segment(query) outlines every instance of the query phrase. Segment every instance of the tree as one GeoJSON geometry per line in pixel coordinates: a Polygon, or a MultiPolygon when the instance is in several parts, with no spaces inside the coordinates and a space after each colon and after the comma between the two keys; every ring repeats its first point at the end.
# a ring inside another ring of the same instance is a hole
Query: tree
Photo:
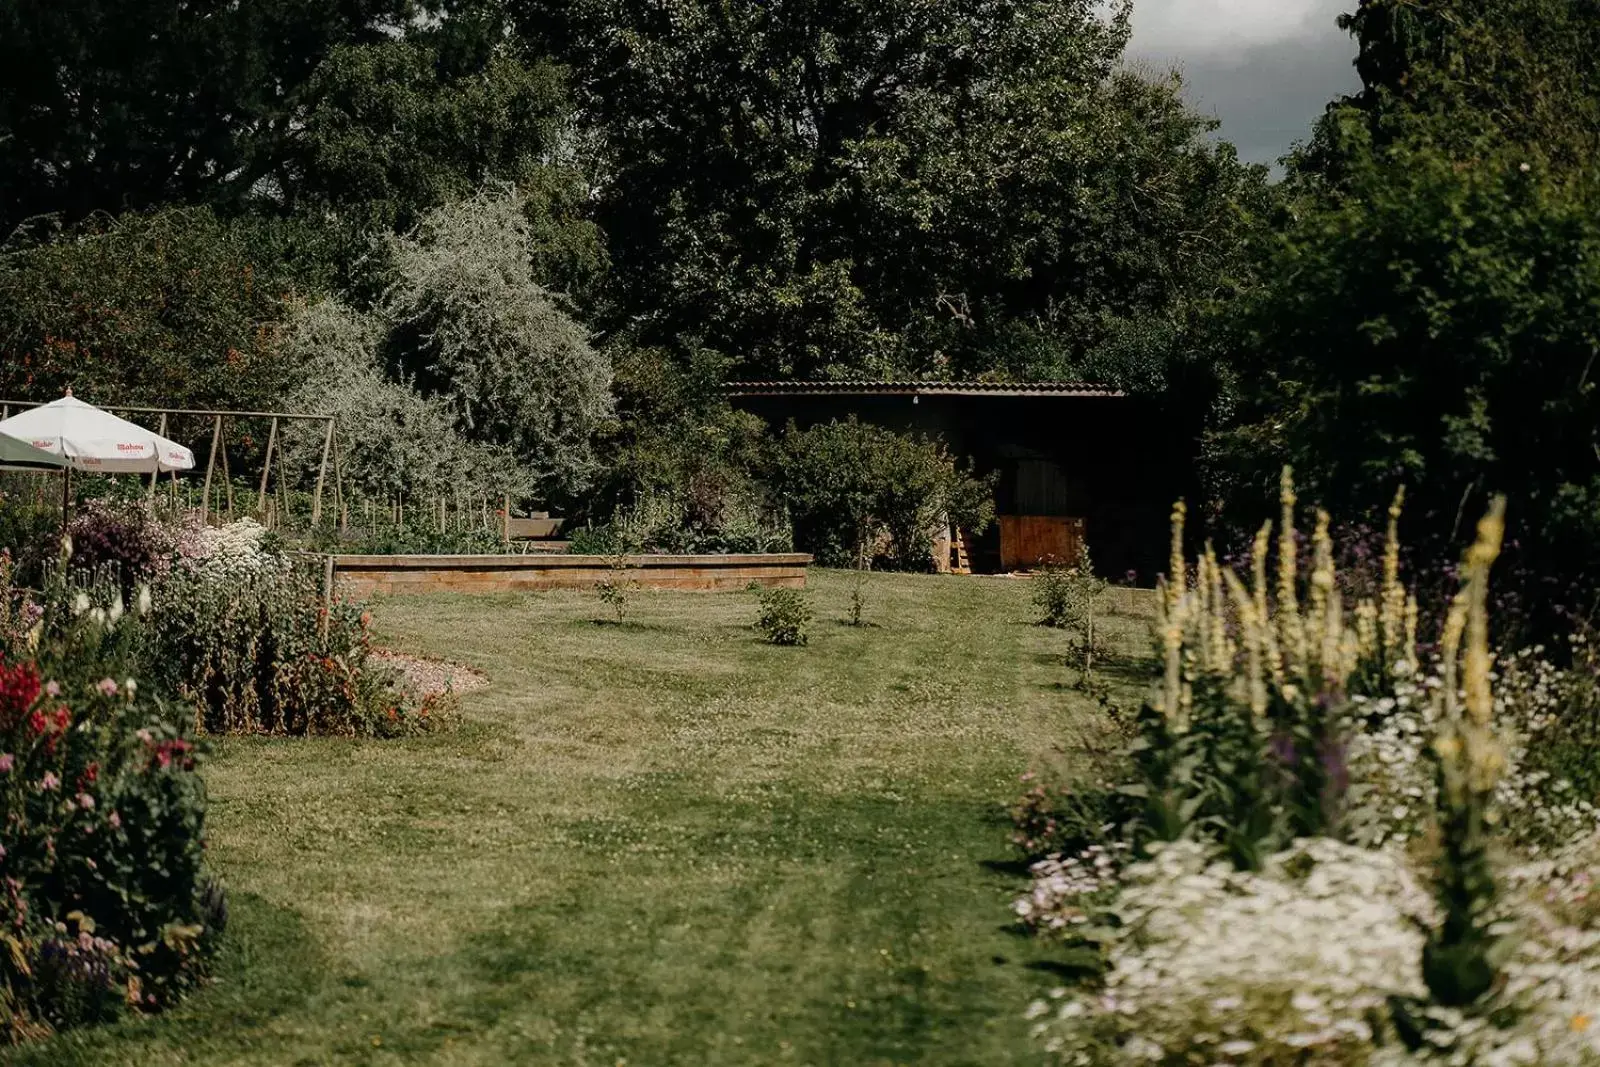
{"type": "Polygon", "coordinates": [[[1180,334],[1200,307],[1232,293],[1242,243],[1266,196],[1263,175],[1205,139],[1210,125],[1184,109],[1173,80],[1148,81],[1117,68],[1127,36],[1126,7],[1106,16],[1097,0],[827,3],[799,0],[733,5],[683,0],[645,6],[614,0],[518,0],[519,26],[530,39],[573,67],[581,111],[597,130],[600,177],[597,211],[616,268],[608,322],[649,346],[691,335],[738,360],[740,375],[815,376],[864,375],[1119,376],[1131,347],[1111,342],[1130,333],[1180,334]]]}
{"type": "Polygon", "coordinates": [[[276,349],[276,328],[283,315],[281,297],[294,283],[274,260],[259,253],[271,229],[220,222],[209,209],[197,208],[93,220],[56,243],[0,257],[0,394],[19,399],[51,400],[71,385],[90,400],[128,404],[258,409],[276,406],[300,369],[283,361],[276,349]]]}
{"type": "Polygon", "coordinates": [[[500,187],[429,212],[414,232],[391,242],[395,276],[382,304],[394,327],[388,346],[395,366],[429,395],[442,396],[468,439],[505,445],[528,467],[541,493],[556,497],[583,489],[596,472],[593,436],[612,413],[610,360],[591,346],[587,332],[571,316],[565,301],[536,282],[530,270],[536,247],[521,194],[500,187]]]}
{"type": "Polygon", "coordinates": [[[50,214],[68,226],[92,215],[246,196],[275,166],[281,146],[296,131],[296,92],[336,45],[380,42],[411,21],[413,0],[210,0],[181,4],[151,0],[0,0],[0,243],[27,219],[50,214]]]}
{"type": "MultiPolygon", "coordinates": [[[[521,497],[532,491],[532,480],[509,447],[468,441],[459,433],[453,413],[444,398],[422,396],[406,382],[389,377],[378,357],[387,326],[378,315],[356,311],[333,298],[294,306],[285,324],[280,351],[290,363],[305,368],[304,378],[288,399],[289,411],[338,416],[342,428],[343,474],[351,486],[370,497],[423,499],[461,494],[470,499],[484,494],[498,500],[503,493],[521,497]]],[[[314,473],[321,454],[321,427],[312,435],[292,425],[285,427],[287,453],[301,473],[314,473]]]]}
{"type": "Polygon", "coordinates": [[[790,425],[773,460],[771,483],[790,510],[797,548],[814,553],[824,565],[857,567],[863,552],[875,552],[881,537],[889,540],[888,564],[905,569],[930,569],[934,530],[950,524],[980,534],[993,520],[992,481],[976,478],[950,455],[944,445],[921,435],[902,434],[851,418],[800,429],[790,425]]]}
{"type": "MultiPolygon", "coordinates": [[[[1310,149],[1296,161],[1294,209],[1260,269],[1262,284],[1234,320],[1238,378],[1249,385],[1237,420],[1214,438],[1213,468],[1234,479],[1234,498],[1257,498],[1281,460],[1293,461],[1319,502],[1341,508],[1380,508],[1400,482],[1407,484],[1413,541],[1447,555],[1492,493],[1509,493],[1514,565],[1528,575],[1567,585],[1600,564],[1600,410],[1595,381],[1600,303],[1600,189],[1587,154],[1600,130],[1594,42],[1600,31],[1600,10],[1591,5],[1522,0],[1476,5],[1368,0],[1349,24],[1360,36],[1364,93],[1329,110],[1310,149]]],[[[1543,604],[1576,607],[1541,586],[1543,604]]]]}

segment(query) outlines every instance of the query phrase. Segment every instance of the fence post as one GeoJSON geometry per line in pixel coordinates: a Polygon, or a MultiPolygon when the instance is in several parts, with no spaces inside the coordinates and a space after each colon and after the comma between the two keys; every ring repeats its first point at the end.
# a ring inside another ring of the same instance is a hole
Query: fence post
{"type": "Polygon", "coordinates": [[[330,416],[326,427],[317,480],[314,494],[311,523],[314,529],[320,522],[322,509],[322,498],[334,432],[334,418],[330,416]]]}
{"type": "MultiPolygon", "coordinates": [[[[157,463],[153,471],[148,496],[148,509],[154,514],[156,494],[159,482],[160,466],[160,458],[158,449],[157,463]]],[[[168,432],[168,415],[164,412],[160,416],[158,435],[165,438],[168,432]]]]}
{"type": "Polygon", "coordinates": [[[330,553],[324,556],[323,595],[323,613],[321,623],[322,637],[325,642],[329,632],[329,625],[333,600],[335,565],[335,556],[330,553]]]}
{"type": "Polygon", "coordinates": [[[271,425],[258,491],[257,513],[265,520],[267,515],[266,494],[270,472],[276,446],[276,441],[278,434],[278,420],[275,416],[271,421],[271,425]]]}
{"type": "Polygon", "coordinates": [[[511,514],[509,493],[503,496],[502,528],[503,538],[503,543],[509,545],[511,539],[510,535],[511,523],[511,514]]]}
{"type": "Polygon", "coordinates": [[[204,483],[201,520],[203,524],[208,520],[212,480],[218,446],[220,439],[222,420],[220,414],[214,418],[213,430],[204,483]]]}

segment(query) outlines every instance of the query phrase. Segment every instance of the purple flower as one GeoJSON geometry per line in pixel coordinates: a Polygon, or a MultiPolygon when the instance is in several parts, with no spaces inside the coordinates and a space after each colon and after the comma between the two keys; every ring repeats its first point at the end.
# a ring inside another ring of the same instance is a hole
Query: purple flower
{"type": "Polygon", "coordinates": [[[61,690],[60,684],[54,680],[49,680],[44,687],[47,695],[52,698],[59,697],[61,690]]]}

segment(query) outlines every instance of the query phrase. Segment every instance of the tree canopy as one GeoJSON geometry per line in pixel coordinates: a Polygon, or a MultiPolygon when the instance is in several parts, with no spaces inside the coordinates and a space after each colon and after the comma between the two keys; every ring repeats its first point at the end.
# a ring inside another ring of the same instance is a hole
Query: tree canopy
{"type": "Polygon", "coordinates": [[[1096,0],[828,3],[800,0],[727,5],[678,0],[646,6],[612,0],[519,0],[519,22],[573,69],[581,113],[597,132],[598,221],[608,237],[614,269],[606,320],[642,343],[671,342],[687,333],[736,359],[739,374],[796,377],[870,375],[1039,377],[1123,373],[1115,339],[1131,330],[1183,323],[1195,307],[1227,292],[1242,268],[1242,241],[1265,201],[1264,176],[1206,138],[1211,125],[1184,108],[1173,80],[1145,80],[1119,66],[1129,29],[1126,5],[1108,14],[1096,0]]]}

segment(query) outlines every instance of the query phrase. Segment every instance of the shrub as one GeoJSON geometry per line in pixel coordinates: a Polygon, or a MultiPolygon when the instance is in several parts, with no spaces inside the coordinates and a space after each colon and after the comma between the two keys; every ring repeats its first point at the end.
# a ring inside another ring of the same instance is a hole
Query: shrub
{"type": "Polygon", "coordinates": [[[161,523],[144,507],[137,503],[96,500],[83,504],[67,526],[71,541],[71,567],[86,572],[108,571],[120,582],[125,598],[141,582],[147,582],[170,565],[177,544],[173,532],[161,523]]]}
{"type": "Polygon", "coordinates": [[[294,567],[289,559],[271,547],[264,529],[247,520],[223,528],[202,530],[194,541],[180,544],[180,562],[156,589],[147,662],[151,671],[196,705],[201,726],[208,732],[365,735],[388,736],[427,726],[430,705],[417,706],[399,687],[399,673],[370,659],[370,617],[357,605],[338,600],[325,607],[319,577],[294,567]]]}
{"type": "MultiPolygon", "coordinates": [[[[15,645],[0,652],[0,865],[5,887],[0,910],[0,1032],[12,1041],[115,1016],[126,1006],[143,1011],[167,1006],[201,977],[226,919],[219,892],[203,865],[205,795],[195,767],[204,754],[181,715],[119,670],[129,658],[134,620],[70,584],[58,570],[24,643],[38,648],[37,658],[19,657],[15,645]]],[[[96,594],[116,598],[116,590],[102,583],[96,594]]],[[[12,603],[18,594],[8,586],[0,591],[12,603]]]]}
{"type": "Polygon", "coordinates": [[[812,608],[804,591],[787,588],[774,588],[762,591],[759,598],[759,612],[755,626],[769,644],[784,646],[801,646],[807,643],[809,625],[813,617],[812,608]]]}
{"type": "Polygon", "coordinates": [[[718,494],[715,498],[695,502],[689,496],[659,491],[644,494],[632,507],[619,509],[610,522],[573,531],[568,549],[575,554],[609,555],[619,553],[657,552],[671,554],[711,554],[788,552],[792,546],[791,534],[784,524],[775,519],[752,494],[718,494]]]}
{"type": "Polygon", "coordinates": [[[610,573],[595,583],[595,592],[602,604],[610,608],[615,614],[617,623],[623,623],[627,612],[631,595],[637,588],[638,583],[628,576],[629,565],[625,554],[618,554],[612,558],[610,565],[610,573]]]}
{"type": "Polygon", "coordinates": [[[976,477],[958,464],[941,443],[922,436],[898,433],[850,418],[799,430],[791,425],[778,449],[770,480],[792,517],[795,544],[827,566],[854,566],[863,549],[870,550],[881,541],[887,542],[886,564],[897,569],[931,570],[933,534],[951,523],[978,534],[993,521],[992,481],[976,477]]]}

